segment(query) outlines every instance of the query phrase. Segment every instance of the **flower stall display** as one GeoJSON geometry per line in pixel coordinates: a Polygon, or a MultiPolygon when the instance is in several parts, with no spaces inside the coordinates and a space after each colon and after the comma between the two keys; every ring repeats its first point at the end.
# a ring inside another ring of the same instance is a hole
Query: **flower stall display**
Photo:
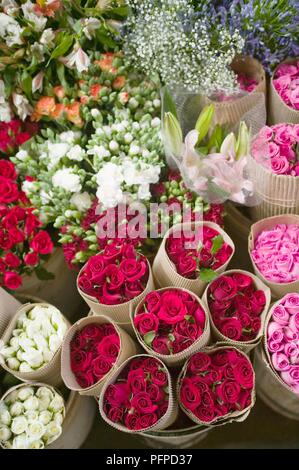
{"type": "Polygon", "coordinates": [[[228,235],[217,225],[211,222],[201,222],[189,223],[175,224],[165,235],[154,261],[153,268],[154,279],[159,287],[168,287],[173,286],[187,289],[199,296],[202,294],[208,282],[216,277],[220,273],[224,272],[234,253],[234,244],[228,235]]]}
{"type": "Polygon", "coordinates": [[[123,240],[121,241],[116,241],[106,245],[102,252],[90,258],[89,260],[79,273],[77,281],[79,292],[94,313],[106,315],[117,323],[130,323],[129,312],[131,305],[135,305],[150,291],[154,288],[150,265],[147,259],[136,251],[133,244],[129,241],[123,240]]]}
{"type": "Polygon", "coordinates": [[[248,415],[255,402],[255,375],[253,367],[249,359],[245,354],[234,348],[228,347],[212,347],[209,348],[195,354],[187,361],[182,370],[178,382],[178,394],[180,407],[188,416],[195,423],[207,426],[221,424],[234,421],[243,421],[248,415]]]}
{"type": "Polygon", "coordinates": [[[150,354],[161,359],[168,366],[177,366],[182,364],[186,358],[203,347],[209,342],[210,336],[210,331],[209,320],[204,308],[199,298],[189,291],[177,288],[167,288],[153,291],[146,295],[146,296],[131,313],[131,319],[137,338],[144,349],[150,354]]]}
{"type": "Polygon", "coordinates": [[[248,272],[240,270],[231,270],[226,272],[210,283],[205,292],[203,298],[203,302],[209,312],[210,316],[212,331],[214,338],[220,341],[224,341],[239,348],[244,351],[248,352],[255,347],[260,341],[263,335],[265,319],[270,304],[271,296],[270,289],[255,276],[248,272]]]}
{"type": "Polygon", "coordinates": [[[279,413],[291,419],[299,420],[299,375],[298,371],[299,351],[298,345],[299,331],[299,293],[289,293],[273,304],[267,316],[265,327],[265,336],[264,341],[256,351],[257,381],[258,392],[265,403],[279,413]]]}
{"type": "Polygon", "coordinates": [[[19,186],[16,169],[13,163],[7,160],[0,160],[0,214],[1,218],[0,223],[0,285],[8,289],[13,290],[18,289],[22,284],[25,275],[29,275],[34,272],[38,275],[47,274],[43,266],[46,261],[53,250],[53,243],[48,232],[42,229],[42,221],[34,214],[35,209],[30,203],[23,191],[19,191],[19,186]]]}
{"type": "Polygon", "coordinates": [[[61,370],[62,378],[66,386],[70,389],[78,392],[82,395],[98,396],[104,384],[112,375],[119,366],[126,360],[137,353],[137,346],[130,336],[121,328],[105,316],[97,315],[92,315],[77,321],[68,331],[63,341],[61,359],[61,370]]]}
{"type": "Polygon", "coordinates": [[[267,218],[255,223],[251,227],[248,244],[249,252],[255,273],[271,290],[272,296],[276,298],[280,298],[289,292],[295,292],[299,284],[299,263],[298,265],[299,253],[298,243],[299,237],[299,216],[293,215],[285,215],[267,218]]]}
{"type": "Polygon", "coordinates": [[[42,449],[48,446],[60,437],[65,416],[65,403],[63,397],[53,388],[43,384],[38,383],[36,384],[24,384],[16,386],[5,393],[0,402],[0,444],[2,448],[9,449],[42,449]]]}
{"type": "Polygon", "coordinates": [[[40,380],[55,386],[61,382],[60,369],[60,359],[61,347],[63,339],[69,326],[68,322],[57,308],[48,304],[33,304],[27,303],[19,308],[8,325],[2,337],[3,345],[0,350],[1,364],[3,368],[23,381],[40,380]]]}
{"type": "Polygon", "coordinates": [[[136,433],[149,430],[161,430],[170,426],[175,420],[177,416],[177,405],[175,400],[171,377],[165,365],[160,360],[149,355],[138,355],[131,358],[124,362],[122,366],[116,371],[114,375],[105,385],[101,393],[99,400],[99,407],[102,418],[109,424],[115,428],[124,432],[132,433],[136,433]]]}
{"type": "Polygon", "coordinates": [[[279,65],[274,72],[271,80],[269,106],[269,122],[272,124],[276,124],[284,122],[299,124],[299,57],[288,59],[279,65]]]}
{"type": "Polygon", "coordinates": [[[270,127],[266,126],[254,137],[251,147],[250,172],[251,177],[255,184],[257,196],[259,200],[259,204],[250,208],[252,217],[255,221],[268,217],[288,213],[299,214],[298,191],[299,187],[298,170],[298,145],[299,139],[298,135],[299,129],[298,124],[289,124],[281,123],[270,127]]]}

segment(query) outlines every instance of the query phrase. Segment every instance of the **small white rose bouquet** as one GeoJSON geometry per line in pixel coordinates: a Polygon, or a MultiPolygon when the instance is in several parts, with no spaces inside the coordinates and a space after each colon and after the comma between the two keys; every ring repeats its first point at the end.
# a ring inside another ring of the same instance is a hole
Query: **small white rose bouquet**
{"type": "Polygon", "coordinates": [[[2,339],[3,344],[0,350],[0,361],[5,369],[22,380],[44,380],[49,383],[55,385],[59,382],[58,378],[59,374],[60,351],[63,339],[69,326],[67,321],[58,309],[51,305],[47,304],[28,304],[21,307],[12,320],[5,332],[2,339]]]}
{"type": "Polygon", "coordinates": [[[55,441],[62,434],[62,426],[65,415],[65,405],[63,397],[55,390],[51,387],[41,384],[32,385],[22,384],[9,390],[2,398],[0,402],[0,446],[7,449],[41,449],[55,441]]]}

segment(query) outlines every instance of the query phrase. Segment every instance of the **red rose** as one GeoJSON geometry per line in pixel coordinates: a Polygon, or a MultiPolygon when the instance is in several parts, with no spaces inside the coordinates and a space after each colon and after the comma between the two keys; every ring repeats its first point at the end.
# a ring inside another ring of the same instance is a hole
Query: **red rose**
{"type": "Polygon", "coordinates": [[[1,257],[0,260],[0,273],[3,273],[6,269],[6,265],[3,259],[1,257]]]}
{"type": "Polygon", "coordinates": [[[161,306],[158,312],[158,316],[161,320],[170,325],[175,324],[179,321],[183,320],[187,313],[187,309],[182,300],[176,293],[175,291],[167,291],[161,295],[161,306]]]}
{"type": "Polygon", "coordinates": [[[23,232],[15,227],[9,229],[9,235],[13,243],[14,244],[23,243],[25,240],[25,236],[23,232]]]}
{"type": "Polygon", "coordinates": [[[134,412],[135,413],[127,413],[125,416],[124,422],[127,429],[128,428],[130,430],[134,430],[138,429],[138,426],[139,414],[134,412]]]}
{"type": "Polygon", "coordinates": [[[11,252],[10,252],[8,253],[7,253],[4,259],[5,263],[11,268],[17,268],[21,263],[21,261],[18,256],[17,256],[11,252]]]}
{"type": "Polygon", "coordinates": [[[113,406],[120,407],[123,405],[125,405],[128,399],[128,395],[129,391],[127,383],[119,383],[115,384],[111,384],[107,389],[105,395],[105,401],[111,405],[113,406]]]}
{"type": "Polygon", "coordinates": [[[15,183],[11,180],[9,180],[2,176],[0,176],[0,203],[10,203],[15,201],[18,199],[19,193],[17,184],[15,183]]]}
{"type": "Polygon", "coordinates": [[[96,347],[97,349],[98,354],[108,359],[114,360],[118,357],[120,346],[119,336],[116,334],[105,337],[105,338],[102,339],[100,343],[98,343],[96,347]]]}
{"type": "Polygon", "coordinates": [[[146,295],[144,302],[148,311],[153,313],[157,311],[160,305],[160,301],[161,297],[159,293],[155,291],[153,291],[146,295]]]}
{"type": "Polygon", "coordinates": [[[153,383],[161,387],[163,387],[167,385],[168,383],[168,379],[166,371],[162,369],[156,369],[152,371],[151,376],[152,383],[153,383]]]}
{"type": "Polygon", "coordinates": [[[74,373],[86,371],[88,367],[89,367],[93,358],[93,357],[92,353],[85,353],[87,352],[80,350],[82,351],[75,351],[71,352],[71,369],[74,373]]]}
{"type": "Polygon", "coordinates": [[[205,325],[206,319],[206,314],[202,307],[200,306],[198,306],[193,314],[195,320],[197,325],[201,327],[203,329],[205,325]]]}
{"type": "Polygon", "coordinates": [[[12,180],[16,180],[17,176],[14,164],[8,160],[0,160],[0,176],[12,180]]]}
{"type": "Polygon", "coordinates": [[[31,136],[26,132],[20,132],[20,133],[16,135],[16,142],[17,146],[21,146],[24,143],[29,140],[31,136]]]}
{"type": "Polygon", "coordinates": [[[250,362],[244,357],[245,358],[240,359],[233,367],[235,379],[237,383],[241,385],[242,388],[248,389],[252,389],[253,387],[254,378],[254,374],[252,366],[250,362]]]}
{"type": "Polygon", "coordinates": [[[208,354],[199,352],[195,354],[190,358],[188,366],[188,370],[193,374],[198,374],[202,372],[207,371],[211,364],[211,359],[209,355],[208,354]]]}
{"type": "Polygon", "coordinates": [[[252,295],[250,299],[252,309],[252,313],[255,315],[259,315],[264,310],[266,303],[266,297],[264,291],[260,290],[256,290],[252,295]]]}
{"type": "Polygon", "coordinates": [[[86,344],[86,339],[82,337],[81,333],[78,332],[73,338],[70,343],[70,347],[71,351],[76,351],[80,350],[84,348],[86,344]]]}
{"type": "Polygon", "coordinates": [[[224,275],[222,275],[217,279],[213,281],[210,287],[209,291],[210,297],[211,295],[213,299],[220,301],[225,301],[231,299],[236,295],[237,291],[237,287],[236,283],[231,277],[224,275]]]}
{"type": "Polygon", "coordinates": [[[95,379],[92,372],[90,371],[84,371],[86,372],[81,371],[76,374],[76,379],[79,385],[83,388],[87,388],[91,386],[95,383],[95,379]]]}
{"type": "Polygon", "coordinates": [[[179,257],[180,255],[184,253],[184,242],[183,238],[175,238],[172,236],[170,236],[167,241],[166,246],[166,250],[168,255],[171,260],[175,262],[179,257]]]}
{"type": "Polygon", "coordinates": [[[146,261],[143,259],[138,260],[132,259],[124,259],[120,264],[120,270],[123,274],[126,280],[132,283],[140,280],[144,277],[147,272],[148,267],[146,261]]]}
{"type": "Polygon", "coordinates": [[[238,290],[240,290],[242,291],[249,288],[249,287],[253,286],[253,279],[249,276],[242,273],[235,272],[231,274],[231,277],[235,282],[237,286],[238,290]]]}
{"type": "Polygon", "coordinates": [[[196,375],[194,376],[192,376],[191,379],[192,383],[198,388],[201,393],[201,394],[207,391],[209,391],[209,387],[207,383],[203,381],[201,377],[196,375]]]}
{"type": "Polygon", "coordinates": [[[178,337],[181,337],[191,339],[194,341],[199,338],[202,332],[200,328],[199,329],[195,323],[191,323],[186,320],[182,320],[175,325],[174,330],[175,334],[177,333],[178,337]]]}
{"type": "Polygon", "coordinates": [[[151,346],[153,350],[159,354],[164,355],[169,355],[171,351],[170,350],[170,341],[168,337],[159,335],[160,336],[156,336],[153,341],[151,346]]]}
{"type": "MultiPolygon", "coordinates": [[[[101,326],[97,324],[88,324],[81,330],[80,335],[85,341],[90,340],[96,341],[99,342],[104,337],[104,333],[102,325],[101,326]]],[[[113,329],[114,333],[115,332],[115,328],[111,325],[113,329]]]]}
{"type": "Polygon", "coordinates": [[[199,253],[200,263],[201,267],[207,268],[211,266],[213,262],[213,256],[210,250],[204,247],[203,246],[199,253]]]}
{"type": "Polygon", "coordinates": [[[240,339],[242,335],[242,326],[241,321],[235,318],[230,318],[232,319],[225,320],[221,322],[221,325],[220,330],[222,334],[228,338],[229,338],[236,341],[240,339]]]}
{"type": "Polygon", "coordinates": [[[116,423],[121,421],[123,416],[123,411],[121,408],[115,407],[111,407],[108,413],[108,417],[112,422],[116,423]]]}
{"type": "Polygon", "coordinates": [[[104,249],[102,256],[104,261],[108,264],[110,264],[121,258],[122,250],[122,246],[119,246],[114,243],[110,243],[112,244],[107,244],[104,249]]]}
{"type": "Polygon", "coordinates": [[[91,272],[91,276],[103,273],[104,270],[106,266],[106,264],[102,255],[100,254],[98,255],[92,256],[88,261],[88,262],[86,266],[86,271],[88,272],[90,271],[91,272]]]}
{"type": "Polygon", "coordinates": [[[261,327],[261,321],[260,317],[256,317],[252,319],[251,324],[251,328],[254,335],[255,336],[260,331],[261,327]]]}
{"type": "Polygon", "coordinates": [[[130,371],[127,378],[127,383],[129,388],[132,392],[134,394],[140,392],[145,392],[147,387],[147,384],[145,378],[145,374],[143,370],[141,369],[135,369],[137,370],[130,371]]]}
{"type": "Polygon", "coordinates": [[[201,403],[201,393],[199,389],[193,383],[189,378],[184,378],[181,384],[180,391],[180,399],[184,407],[188,410],[194,411],[201,403]]]}
{"type": "Polygon", "coordinates": [[[212,392],[209,390],[202,393],[202,400],[201,402],[203,407],[209,408],[213,407],[214,403],[214,398],[213,400],[212,392]]]}
{"type": "Polygon", "coordinates": [[[5,231],[0,229],[0,248],[4,250],[4,251],[8,250],[12,247],[13,243],[13,241],[9,233],[5,232],[5,231]]]}
{"type": "Polygon", "coordinates": [[[216,366],[211,365],[207,371],[201,376],[202,380],[210,386],[211,386],[218,382],[222,379],[222,375],[223,373],[222,368],[220,368],[216,366]]]}
{"type": "Polygon", "coordinates": [[[25,264],[29,266],[34,266],[38,265],[39,261],[39,257],[37,253],[33,252],[32,252],[25,254],[24,260],[25,264]]]}
{"type": "Polygon", "coordinates": [[[176,266],[178,274],[186,278],[193,279],[196,277],[197,264],[196,259],[189,254],[187,253],[182,253],[179,257],[176,266]]]}
{"type": "Polygon", "coordinates": [[[108,265],[105,269],[105,273],[106,283],[107,289],[111,292],[115,291],[118,292],[124,283],[125,282],[125,278],[123,274],[120,270],[116,265],[108,265]]]}
{"type": "Polygon", "coordinates": [[[20,275],[15,272],[10,271],[6,271],[3,276],[3,282],[5,287],[12,290],[18,289],[21,285],[22,283],[22,279],[20,275]]]}
{"type": "Polygon", "coordinates": [[[85,274],[84,271],[79,277],[78,282],[78,286],[81,291],[88,295],[93,295],[94,293],[92,282],[89,279],[85,274]]]}
{"type": "Polygon", "coordinates": [[[205,422],[210,422],[214,419],[215,415],[214,406],[210,408],[209,408],[201,406],[194,411],[194,413],[199,420],[205,422]]]}
{"type": "Polygon", "coordinates": [[[218,351],[217,352],[213,354],[212,360],[213,364],[220,367],[225,365],[229,363],[229,358],[227,350],[223,350],[225,349],[218,351]]]}
{"type": "Polygon", "coordinates": [[[145,335],[150,332],[157,332],[158,330],[159,325],[159,321],[157,317],[154,314],[150,313],[142,313],[137,315],[136,315],[134,319],[134,324],[137,329],[141,335],[145,335]]]}
{"type": "Polygon", "coordinates": [[[151,383],[146,387],[146,391],[149,395],[152,401],[158,403],[162,401],[165,397],[165,394],[162,388],[157,385],[153,383],[151,383]]]}
{"type": "Polygon", "coordinates": [[[216,384],[215,392],[220,401],[225,403],[229,403],[231,404],[236,403],[240,393],[241,389],[239,384],[234,381],[224,380],[221,384],[217,385],[216,384]]]}
{"type": "Polygon", "coordinates": [[[142,368],[146,371],[152,372],[161,367],[161,366],[160,362],[156,359],[152,357],[149,357],[145,359],[142,361],[141,369],[142,368]]]}
{"type": "Polygon", "coordinates": [[[34,251],[40,254],[45,255],[46,255],[52,252],[54,246],[52,241],[49,235],[46,231],[41,231],[35,235],[30,244],[30,248],[34,251]]]}
{"type": "Polygon", "coordinates": [[[124,291],[126,299],[129,300],[133,299],[137,297],[144,291],[144,287],[140,281],[135,281],[137,282],[126,282],[125,285],[125,289],[124,291]]]}
{"type": "Polygon", "coordinates": [[[131,401],[132,406],[137,412],[146,414],[155,412],[157,410],[158,406],[153,403],[148,393],[146,392],[137,392],[133,397],[131,401]]]}
{"type": "Polygon", "coordinates": [[[146,429],[152,426],[157,422],[158,418],[156,414],[154,413],[150,413],[152,414],[147,414],[140,416],[137,420],[135,429],[138,430],[146,429]]]}
{"type": "Polygon", "coordinates": [[[226,244],[224,244],[218,251],[215,256],[215,261],[213,264],[213,269],[215,270],[224,265],[230,257],[233,251],[232,247],[230,245],[226,244]]]}
{"type": "Polygon", "coordinates": [[[238,398],[237,404],[239,409],[242,410],[250,406],[251,402],[251,391],[247,390],[242,390],[238,398]]]}
{"type": "Polygon", "coordinates": [[[41,226],[41,222],[39,221],[37,217],[32,214],[28,214],[26,218],[24,227],[24,231],[27,237],[29,237],[34,233],[37,228],[41,226]]]}
{"type": "Polygon", "coordinates": [[[239,314],[250,314],[251,312],[251,303],[249,299],[246,296],[239,294],[235,296],[235,297],[233,300],[233,304],[235,309],[238,313],[239,314]]]}
{"type": "Polygon", "coordinates": [[[115,327],[111,324],[107,323],[108,324],[103,324],[101,325],[103,332],[103,336],[107,336],[112,335],[116,333],[115,327]]]}
{"type": "Polygon", "coordinates": [[[112,362],[105,357],[96,357],[92,362],[92,370],[95,377],[99,380],[103,378],[104,376],[108,374],[112,367],[112,362]]]}

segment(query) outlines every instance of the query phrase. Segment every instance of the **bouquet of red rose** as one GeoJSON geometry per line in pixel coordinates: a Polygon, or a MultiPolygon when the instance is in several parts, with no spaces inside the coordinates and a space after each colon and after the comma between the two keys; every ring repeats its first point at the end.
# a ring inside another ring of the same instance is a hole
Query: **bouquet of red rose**
{"type": "Polygon", "coordinates": [[[98,396],[106,379],[110,377],[114,370],[126,360],[137,352],[136,344],[129,335],[106,317],[102,316],[89,316],[78,321],[70,328],[65,337],[62,347],[62,367],[61,372],[62,378],[67,387],[84,395],[98,396]]]}
{"type": "Polygon", "coordinates": [[[255,401],[255,376],[253,367],[247,356],[243,353],[234,348],[223,347],[217,348],[212,347],[193,355],[186,363],[180,375],[178,382],[178,389],[179,403],[181,408],[189,417],[192,420],[198,424],[208,425],[222,423],[226,420],[230,420],[243,421],[247,416],[255,401]]]}
{"type": "Polygon", "coordinates": [[[135,305],[139,302],[144,295],[153,288],[150,265],[145,257],[137,252],[134,246],[130,241],[118,239],[106,245],[100,253],[90,258],[78,275],[78,286],[79,292],[95,313],[102,314],[110,314],[118,322],[129,322],[129,309],[132,301],[135,305]]]}
{"type": "Polygon", "coordinates": [[[34,208],[30,204],[24,193],[19,190],[15,168],[14,164],[7,160],[0,160],[0,285],[12,290],[19,288],[22,283],[22,276],[30,274],[35,271],[37,276],[45,274],[41,264],[46,260],[53,249],[53,243],[47,231],[39,229],[42,225],[41,221],[34,215],[34,208]]]}
{"type": "Polygon", "coordinates": [[[18,149],[18,147],[24,143],[37,133],[38,129],[38,125],[28,122],[23,122],[18,119],[14,119],[9,122],[0,122],[0,151],[6,155],[10,155],[11,154],[18,149]]]}
{"type": "Polygon", "coordinates": [[[121,367],[116,371],[114,376],[106,383],[101,393],[99,401],[99,407],[101,415],[106,422],[117,429],[126,432],[139,432],[149,430],[160,430],[169,427],[175,420],[177,416],[177,407],[175,402],[171,379],[170,375],[163,362],[156,358],[146,355],[138,355],[125,361],[121,367]]]}
{"type": "Polygon", "coordinates": [[[155,279],[160,287],[174,286],[188,289],[198,295],[201,295],[207,283],[214,279],[217,275],[225,270],[234,253],[234,246],[233,242],[227,234],[217,225],[211,222],[200,222],[190,223],[177,224],[166,233],[158,252],[153,265],[153,271],[155,279]]]}
{"type": "Polygon", "coordinates": [[[145,297],[131,314],[131,318],[134,329],[138,339],[143,347],[147,352],[156,356],[163,360],[168,366],[181,364],[186,358],[207,344],[210,337],[210,329],[208,316],[205,311],[199,298],[190,292],[186,290],[175,288],[166,288],[151,292],[145,297]]]}
{"type": "Polygon", "coordinates": [[[267,312],[270,304],[271,296],[270,289],[263,284],[258,278],[249,272],[238,270],[231,270],[222,275],[211,283],[210,283],[205,292],[203,299],[204,303],[209,310],[211,317],[212,327],[217,338],[222,341],[227,341],[231,344],[234,344],[247,352],[258,344],[263,334],[263,328],[267,312]]]}

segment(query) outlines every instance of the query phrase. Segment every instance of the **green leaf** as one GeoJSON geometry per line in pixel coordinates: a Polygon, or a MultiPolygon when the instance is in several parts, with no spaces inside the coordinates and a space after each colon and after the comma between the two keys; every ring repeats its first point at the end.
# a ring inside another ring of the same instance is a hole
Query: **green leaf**
{"type": "Polygon", "coordinates": [[[168,112],[172,113],[175,117],[177,120],[178,118],[177,111],[175,103],[171,94],[168,88],[166,86],[164,87],[163,87],[161,91],[163,99],[163,112],[164,114],[168,112]]]}
{"type": "Polygon", "coordinates": [[[201,269],[200,273],[200,277],[199,275],[201,281],[209,283],[210,282],[214,280],[217,276],[217,275],[212,269],[206,268],[208,269],[201,269]]]}
{"type": "Polygon", "coordinates": [[[68,94],[69,87],[67,82],[65,78],[65,66],[61,63],[57,62],[56,65],[57,71],[57,75],[61,84],[62,85],[64,89],[66,94],[68,94]]]}
{"type": "Polygon", "coordinates": [[[52,273],[41,267],[37,267],[35,271],[37,277],[41,280],[53,280],[55,277],[56,276],[52,273]]]}
{"type": "Polygon", "coordinates": [[[32,92],[32,77],[28,74],[25,71],[22,75],[22,88],[25,93],[27,97],[30,97],[32,92]]]}
{"type": "Polygon", "coordinates": [[[143,339],[145,343],[146,344],[150,347],[156,335],[155,331],[151,331],[149,332],[148,333],[144,335],[143,339]]]}
{"type": "Polygon", "coordinates": [[[57,58],[64,55],[70,48],[72,46],[74,38],[73,35],[64,35],[63,39],[62,40],[58,46],[54,49],[50,57],[50,60],[57,58]]]}
{"type": "Polygon", "coordinates": [[[220,250],[223,245],[224,242],[223,237],[222,235],[219,235],[215,237],[214,236],[211,251],[211,253],[214,255],[220,250]]]}
{"type": "Polygon", "coordinates": [[[171,342],[175,341],[175,339],[174,335],[170,333],[168,336],[168,337],[171,342]]]}

